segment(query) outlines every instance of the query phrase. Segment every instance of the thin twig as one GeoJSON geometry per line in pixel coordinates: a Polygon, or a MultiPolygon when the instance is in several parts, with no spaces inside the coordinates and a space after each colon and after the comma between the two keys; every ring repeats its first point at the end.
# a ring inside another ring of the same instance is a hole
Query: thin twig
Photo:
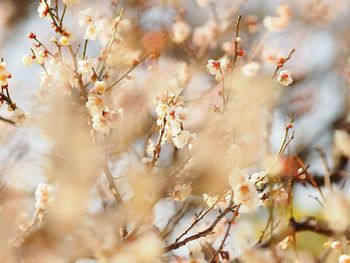
{"type": "Polygon", "coordinates": [[[60,26],[62,29],[63,24],[63,20],[67,9],[67,5],[64,5],[64,9],[60,20],[60,26]]]}
{"type": "Polygon", "coordinates": [[[10,246],[10,247],[14,247],[19,240],[23,238],[30,233],[31,230],[34,229],[34,228],[40,220],[39,221],[40,211],[36,212],[35,218],[33,222],[21,233],[18,235],[11,241],[10,246]]]}
{"type": "Polygon", "coordinates": [[[294,47],[290,52],[288,56],[285,58],[280,59],[277,64],[276,67],[276,68],[271,78],[271,80],[276,76],[278,71],[283,67],[286,62],[290,60],[293,54],[296,50],[294,47]]]}
{"type": "Polygon", "coordinates": [[[10,119],[0,116],[0,120],[11,125],[15,125],[15,122],[10,119]]]}
{"type": "MultiPolygon", "coordinates": [[[[265,248],[270,247],[278,243],[287,237],[292,235],[297,232],[311,231],[312,232],[331,237],[337,235],[328,225],[325,221],[319,221],[312,217],[307,217],[297,221],[292,217],[289,221],[288,228],[273,236],[269,239],[257,245],[257,247],[261,248],[265,248]]],[[[348,240],[350,237],[350,229],[348,229],[343,233],[348,240]]]]}
{"type": "Polygon", "coordinates": [[[325,185],[328,189],[332,191],[332,186],[330,178],[331,170],[326,159],[326,156],[324,152],[321,148],[318,148],[316,149],[319,154],[323,164],[325,168],[325,173],[324,177],[325,185]]]}
{"type": "Polygon", "coordinates": [[[85,60],[86,56],[88,41],[88,39],[86,39],[84,43],[83,54],[83,60],[85,60]]]}
{"type": "Polygon", "coordinates": [[[236,26],[235,40],[234,44],[235,42],[234,57],[233,64],[233,68],[235,67],[238,56],[238,52],[239,36],[239,28],[242,16],[240,15],[239,14],[237,19],[236,26]]]}
{"type": "Polygon", "coordinates": [[[161,149],[161,145],[163,140],[163,136],[164,136],[167,123],[167,120],[165,116],[163,119],[162,125],[160,130],[158,139],[153,152],[153,156],[152,160],[150,164],[150,166],[152,169],[155,165],[160,156],[161,149]]]}
{"type": "Polygon", "coordinates": [[[179,236],[176,238],[175,243],[180,241],[182,237],[184,237],[190,230],[194,228],[194,226],[202,220],[216,205],[226,194],[225,194],[221,196],[221,197],[217,199],[215,203],[213,204],[208,208],[204,211],[203,209],[196,218],[194,222],[179,236]]]}
{"type": "Polygon", "coordinates": [[[215,260],[217,256],[222,250],[224,247],[226,241],[229,235],[230,230],[233,224],[234,219],[237,217],[238,213],[238,212],[240,205],[239,205],[236,210],[236,211],[233,216],[231,220],[228,221],[228,226],[226,230],[225,234],[218,249],[217,250],[214,254],[209,262],[211,263],[215,263],[215,260]]]}
{"type": "Polygon", "coordinates": [[[104,57],[103,62],[101,67],[100,72],[98,76],[101,78],[107,62],[108,57],[114,44],[115,43],[117,30],[120,23],[120,21],[124,12],[124,11],[123,7],[120,12],[119,16],[117,20],[118,21],[114,23],[112,35],[111,39],[107,47],[107,51],[106,52],[103,56],[104,57]]]}
{"type": "Polygon", "coordinates": [[[230,206],[226,208],[223,212],[219,214],[212,224],[207,228],[206,229],[186,238],[182,241],[176,242],[176,241],[173,243],[164,248],[165,251],[168,252],[179,248],[194,240],[204,237],[212,233],[215,227],[221,220],[221,219],[229,213],[235,211],[235,208],[239,207],[236,205],[233,206],[230,206]]]}
{"type": "Polygon", "coordinates": [[[47,0],[44,0],[45,3],[48,10],[50,16],[57,30],[61,33],[63,32],[62,28],[59,26],[55,18],[53,13],[52,12],[51,8],[48,3],[47,0]]]}
{"type": "Polygon", "coordinates": [[[185,201],[180,208],[168,222],[163,231],[162,232],[162,237],[165,238],[170,234],[176,225],[183,217],[189,206],[189,202],[187,201],[185,201]]]}
{"type": "Polygon", "coordinates": [[[116,183],[112,174],[109,168],[108,164],[107,151],[106,146],[107,148],[107,138],[105,138],[105,153],[104,164],[103,169],[105,173],[109,186],[110,189],[117,203],[118,204],[123,203],[121,196],[117,188],[116,183]]]}
{"type": "Polygon", "coordinates": [[[145,61],[148,56],[148,54],[146,54],[141,60],[137,61],[135,61],[129,70],[128,70],[121,76],[108,87],[107,86],[107,90],[109,90],[118,84],[125,78],[140,64],[144,61],[145,61]]]}

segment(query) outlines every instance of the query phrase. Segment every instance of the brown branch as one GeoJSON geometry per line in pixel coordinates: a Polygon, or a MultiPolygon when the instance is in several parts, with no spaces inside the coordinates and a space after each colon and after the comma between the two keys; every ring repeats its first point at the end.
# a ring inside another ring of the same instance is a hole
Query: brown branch
{"type": "Polygon", "coordinates": [[[235,206],[230,206],[226,208],[223,212],[219,214],[212,224],[207,228],[206,229],[186,238],[182,241],[176,242],[176,241],[173,243],[164,248],[164,251],[169,252],[169,251],[177,249],[185,245],[189,242],[196,240],[202,237],[204,237],[212,233],[215,227],[221,220],[221,219],[229,213],[236,211],[233,209],[237,208],[237,205],[233,205],[235,206]]]}
{"type": "Polygon", "coordinates": [[[163,121],[159,136],[153,152],[153,156],[152,160],[150,164],[151,169],[152,168],[154,167],[156,162],[160,156],[162,140],[163,140],[163,136],[164,136],[167,123],[167,120],[165,116],[163,119],[163,121]]]}
{"type": "Polygon", "coordinates": [[[210,212],[221,199],[224,195],[221,196],[221,197],[217,199],[215,203],[204,211],[204,209],[198,214],[200,215],[196,215],[196,220],[183,232],[180,236],[176,238],[175,243],[179,242],[182,237],[184,236],[198,223],[210,212]]]}
{"type": "MultiPolygon", "coordinates": [[[[16,243],[20,240],[23,239],[29,235],[30,235],[31,231],[36,227],[38,222],[40,221],[39,218],[41,212],[37,211],[35,217],[34,221],[22,232],[14,237],[14,239],[10,242],[10,246],[11,248],[15,247],[16,243]]],[[[39,224],[40,226],[40,223],[39,224]]]]}
{"type": "Polygon", "coordinates": [[[316,149],[319,154],[323,164],[325,168],[324,182],[326,187],[330,190],[332,191],[332,187],[330,178],[331,172],[331,170],[328,164],[326,157],[326,155],[322,148],[318,148],[316,149]]]}
{"type": "Polygon", "coordinates": [[[286,62],[290,60],[293,54],[296,50],[294,47],[286,58],[281,58],[278,62],[276,66],[276,68],[271,78],[272,79],[276,76],[277,72],[283,67],[286,62]]]}
{"type": "Polygon", "coordinates": [[[103,168],[104,171],[111,191],[112,192],[117,204],[119,204],[123,203],[121,196],[117,188],[116,184],[115,179],[112,174],[110,170],[108,165],[107,148],[107,138],[105,135],[105,143],[104,148],[105,152],[103,168]]]}
{"type": "Polygon", "coordinates": [[[180,208],[168,222],[163,231],[162,232],[162,238],[166,238],[173,230],[177,223],[182,219],[186,212],[189,206],[189,202],[188,201],[184,201],[184,202],[180,208]]]}
{"type": "Polygon", "coordinates": [[[110,41],[107,47],[107,51],[106,52],[103,56],[103,60],[99,76],[99,78],[101,78],[103,74],[106,64],[108,57],[114,44],[116,40],[116,36],[118,27],[120,23],[121,18],[124,12],[124,9],[122,8],[119,15],[117,22],[114,23],[113,28],[112,36],[110,41]]]}
{"type": "Polygon", "coordinates": [[[81,91],[85,99],[87,99],[87,96],[84,85],[82,78],[82,74],[79,74],[78,71],[78,66],[77,62],[76,53],[75,54],[71,45],[69,45],[68,48],[70,54],[74,65],[74,72],[78,80],[78,84],[81,91]]]}
{"type": "Polygon", "coordinates": [[[234,220],[238,215],[238,212],[240,205],[239,205],[236,210],[236,211],[233,216],[232,219],[228,221],[228,226],[226,230],[225,234],[218,249],[217,250],[214,254],[209,262],[211,263],[215,263],[217,261],[215,261],[217,256],[222,250],[224,247],[226,241],[229,235],[230,230],[233,224],[234,220]]]}
{"type": "Polygon", "coordinates": [[[122,200],[119,192],[116,186],[115,180],[108,166],[108,165],[107,161],[105,161],[103,169],[105,173],[109,186],[110,189],[113,194],[114,197],[117,203],[117,204],[122,203],[122,200]]]}
{"type": "MultiPolygon", "coordinates": [[[[308,231],[327,236],[331,237],[337,235],[328,225],[325,221],[319,221],[312,217],[308,217],[304,218],[297,222],[292,216],[289,221],[288,227],[284,230],[265,241],[258,244],[257,247],[260,248],[266,248],[277,244],[284,239],[289,236],[293,235],[298,232],[303,232],[308,231]]],[[[350,239],[350,229],[348,229],[343,233],[347,239],[350,239]]]]}
{"type": "Polygon", "coordinates": [[[60,34],[63,32],[62,28],[59,26],[51,9],[51,8],[48,3],[47,0],[44,0],[45,3],[48,10],[48,12],[56,28],[60,34]]]}
{"type": "Polygon", "coordinates": [[[11,120],[4,117],[1,117],[0,115],[0,120],[6,123],[11,125],[15,125],[15,122],[11,120]]]}
{"type": "Polygon", "coordinates": [[[238,45],[239,39],[238,41],[239,37],[239,28],[241,20],[241,15],[238,15],[237,21],[236,24],[235,43],[234,41],[235,45],[234,57],[233,64],[233,68],[235,67],[238,56],[238,45]]]}
{"type": "Polygon", "coordinates": [[[148,52],[141,60],[135,61],[129,70],[128,70],[121,76],[108,87],[107,86],[107,90],[109,90],[118,84],[125,78],[140,64],[144,61],[145,61],[148,56],[148,52]]]}

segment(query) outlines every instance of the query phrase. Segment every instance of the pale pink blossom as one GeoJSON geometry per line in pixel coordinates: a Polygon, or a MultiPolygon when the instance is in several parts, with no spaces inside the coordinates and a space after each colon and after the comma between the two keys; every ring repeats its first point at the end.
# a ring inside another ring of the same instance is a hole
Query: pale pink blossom
{"type": "Polygon", "coordinates": [[[278,83],[282,84],[284,86],[289,86],[292,82],[293,84],[293,78],[292,80],[291,72],[288,70],[284,70],[280,72],[278,77],[277,79],[278,83]]]}
{"type": "Polygon", "coordinates": [[[224,77],[225,73],[226,74],[230,67],[230,61],[228,57],[226,56],[225,56],[218,60],[215,60],[211,59],[208,61],[207,68],[210,74],[215,75],[215,79],[218,81],[221,81],[224,77]]]}

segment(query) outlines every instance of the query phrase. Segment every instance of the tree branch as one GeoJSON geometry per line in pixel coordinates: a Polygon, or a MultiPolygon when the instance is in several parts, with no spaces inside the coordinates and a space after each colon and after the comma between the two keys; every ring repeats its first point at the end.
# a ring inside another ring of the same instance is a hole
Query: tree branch
{"type": "MultiPolygon", "coordinates": [[[[275,245],[289,236],[293,235],[298,232],[303,232],[308,231],[327,236],[331,237],[337,235],[328,225],[325,221],[316,220],[316,219],[312,217],[308,217],[304,218],[297,222],[292,216],[289,221],[288,227],[284,230],[265,241],[258,243],[257,246],[259,248],[266,248],[275,245]]],[[[347,239],[350,239],[350,229],[348,229],[343,233],[347,239]]]]}
{"type": "Polygon", "coordinates": [[[15,125],[15,122],[11,120],[0,116],[0,120],[6,123],[11,125],[15,125]]]}
{"type": "Polygon", "coordinates": [[[186,238],[182,241],[176,242],[176,241],[173,243],[164,248],[164,251],[168,252],[172,250],[177,249],[185,245],[189,242],[206,236],[212,233],[216,225],[220,222],[222,218],[228,214],[229,212],[233,212],[236,210],[234,209],[238,207],[237,205],[233,205],[235,206],[230,206],[226,208],[223,212],[219,214],[212,224],[206,229],[186,238]]]}

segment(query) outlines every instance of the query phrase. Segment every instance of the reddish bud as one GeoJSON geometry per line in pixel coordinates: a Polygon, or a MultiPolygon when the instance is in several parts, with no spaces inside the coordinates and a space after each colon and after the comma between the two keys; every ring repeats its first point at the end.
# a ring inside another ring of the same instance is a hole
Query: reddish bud
{"type": "Polygon", "coordinates": [[[243,57],[245,54],[245,50],[243,49],[239,49],[241,50],[237,51],[237,55],[243,57]]]}
{"type": "Polygon", "coordinates": [[[289,129],[293,128],[293,124],[291,123],[290,123],[285,127],[288,129],[289,129]]]}
{"type": "Polygon", "coordinates": [[[29,33],[28,33],[27,37],[30,39],[36,39],[36,37],[37,37],[35,33],[31,32],[29,33]]]}
{"type": "Polygon", "coordinates": [[[221,66],[219,61],[213,61],[212,63],[213,67],[217,70],[219,70],[221,66]]]}
{"type": "Polygon", "coordinates": [[[286,58],[279,58],[278,61],[278,66],[279,68],[283,67],[285,62],[286,62],[285,59],[286,58]]]}

